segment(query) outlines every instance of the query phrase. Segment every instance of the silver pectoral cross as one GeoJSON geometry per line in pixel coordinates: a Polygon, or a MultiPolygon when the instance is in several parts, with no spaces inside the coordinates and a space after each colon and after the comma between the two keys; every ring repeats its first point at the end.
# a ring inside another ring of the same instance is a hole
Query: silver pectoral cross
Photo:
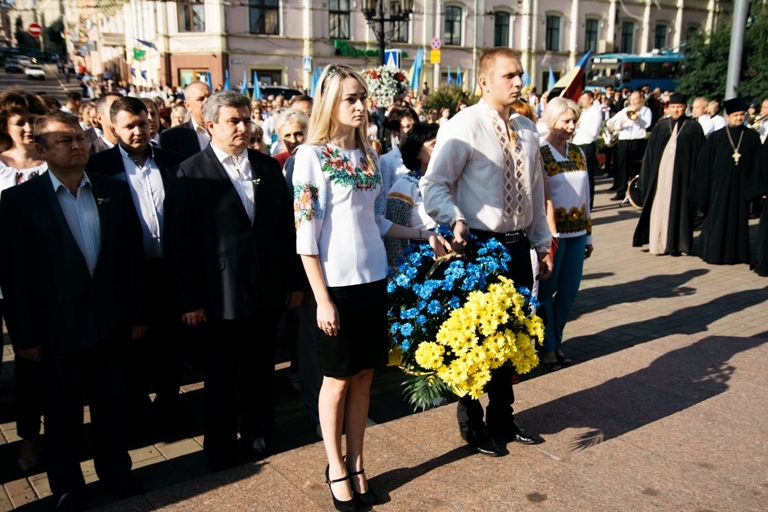
{"type": "Polygon", "coordinates": [[[735,165],[737,165],[739,164],[739,160],[741,156],[741,154],[736,150],[735,150],[732,156],[733,159],[735,163],[735,165]]]}

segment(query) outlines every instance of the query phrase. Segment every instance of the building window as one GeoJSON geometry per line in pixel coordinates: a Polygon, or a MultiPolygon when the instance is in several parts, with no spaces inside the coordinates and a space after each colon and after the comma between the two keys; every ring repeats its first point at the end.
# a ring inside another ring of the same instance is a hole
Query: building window
{"type": "Polygon", "coordinates": [[[598,42],[599,20],[595,19],[587,19],[586,22],[585,45],[585,51],[597,52],[598,46],[598,42]]]}
{"type": "Polygon", "coordinates": [[[279,9],[278,0],[249,0],[249,10],[250,34],[273,35],[279,35],[279,9]]]}
{"type": "Polygon", "coordinates": [[[187,0],[189,1],[177,3],[178,15],[178,24],[180,32],[205,32],[205,9],[204,0],[187,0]]]}
{"type": "Polygon", "coordinates": [[[494,46],[509,46],[509,34],[510,14],[502,12],[498,12],[494,14],[494,46]]]}
{"type": "Polygon", "coordinates": [[[329,34],[331,39],[339,39],[346,40],[350,39],[350,0],[330,0],[329,5],[329,19],[330,29],[329,34]]]}
{"type": "Polygon", "coordinates": [[[699,33],[699,26],[697,25],[690,25],[686,28],[685,37],[685,41],[690,40],[694,37],[699,33]]]}
{"type": "Polygon", "coordinates": [[[446,6],[445,9],[444,36],[444,41],[446,45],[453,45],[457,46],[461,45],[462,29],[462,10],[460,7],[452,6],[446,6]]]}
{"type": "MultiPolygon", "coordinates": [[[[401,21],[397,22],[392,22],[392,42],[400,42],[407,43],[409,40],[409,27],[407,21],[401,21]]],[[[401,15],[400,8],[400,2],[397,0],[390,1],[390,16],[396,17],[401,15]]]]}
{"type": "Polygon", "coordinates": [[[667,46],[667,35],[668,29],[667,25],[663,24],[657,24],[655,27],[655,34],[654,49],[658,49],[661,50],[667,46]]]}
{"type": "Polygon", "coordinates": [[[546,45],[545,47],[546,51],[553,51],[555,52],[560,51],[560,16],[547,15],[546,18],[546,45]]]}
{"type": "Polygon", "coordinates": [[[621,45],[621,53],[634,53],[634,34],[635,26],[633,22],[622,22],[621,45]]]}

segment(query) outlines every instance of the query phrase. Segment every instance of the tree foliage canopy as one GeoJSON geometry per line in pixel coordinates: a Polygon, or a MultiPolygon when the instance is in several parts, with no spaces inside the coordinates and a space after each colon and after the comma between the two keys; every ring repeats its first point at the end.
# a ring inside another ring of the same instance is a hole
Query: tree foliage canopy
{"type": "MultiPolygon", "coordinates": [[[[677,90],[691,97],[704,96],[714,99],[722,99],[725,93],[730,46],[731,22],[719,24],[717,28],[710,33],[701,33],[688,40],[685,50],[685,74],[680,80],[677,90]]],[[[768,96],[768,6],[753,4],[751,10],[751,19],[745,35],[740,82],[737,92],[749,100],[760,101],[768,96]]]]}

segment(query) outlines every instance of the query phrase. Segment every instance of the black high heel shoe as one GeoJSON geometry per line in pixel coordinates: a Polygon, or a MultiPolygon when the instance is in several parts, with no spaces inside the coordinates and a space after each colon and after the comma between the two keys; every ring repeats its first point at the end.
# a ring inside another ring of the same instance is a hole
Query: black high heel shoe
{"type": "Polygon", "coordinates": [[[327,465],[325,473],[326,475],[326,482],[329,486],[335,509],[340,512],[359,512],[362,508],[358,496],[358,494],[353,492],[353,499],[345,501],[338,500],[333,492],[331,484],[349,480],[349,474],[339,479],[331,480],[329,474],[329,465],[327,465]]]}
{"type": "MultiPolygon", "coordinates": [[[[359,497],[362,502],[368,505],[372,506],[378,503],[378,498],[375,492],[369,486],[369,490],[364,493],[358,493],[352,488],[354,494],[359,497]]],[[[365,472],[364,468],[359,471],[353,472],[348,472],[348,477],[350,476],[363,475],[365,472]]]]}

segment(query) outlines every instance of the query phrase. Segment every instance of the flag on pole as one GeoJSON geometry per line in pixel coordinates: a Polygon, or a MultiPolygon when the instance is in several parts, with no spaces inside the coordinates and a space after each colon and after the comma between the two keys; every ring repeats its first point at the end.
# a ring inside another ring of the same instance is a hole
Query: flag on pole
{"type": "Polygon", "coordinates": [[[252,99],[257,99],[261,100],[262,98],[262,94],[259,82],[258,73],[254,69],[253,74],[253,92],[252,99]]]}
{"type": "Polygon", "coordinates": [[[463,77],[459,66],[457,66],[456,75],[456,83],[459,89],[463,90],[463,77]]]}
{"type": "Polygon", "coordinates": [[[585,77],[586,65],[588,64],[591,51],[588,51],[572,69],[564,76],[560,79],[550,91],[550,97],[560,96],[565,97],[574,101],[578,100],[584,89],[585,85],[585,77]]]}
{"type": "Polygon", "coordinates": [[[248,94],[248,86],[247,75],[247,71],[244,69],[243,73],[242,84],[240,92],[245,95],[247,96],[248,94]]]}
{"type": "Polygon", "coordinates": [[[223,85],[224,90],[231,90],[231,85],[229,71],[227,68],[225,71],[225,80],[224,87],[223,85]]]}
{"type": "Polygon", "coordinates": [[[313,75],[312,82],[310,90],[310,96],[316,99],[315,96],[319,91],[317,91],[317,84],[322,73],[322,67],[318,66],[314,69],[313,75]]]}
{"type": "Polygon", "coordinates": [[[130,70],[131,75],[135,78],[136,76],[136,71],[134,67],[131,67],[130,70]]]}
{"type": "Polygon", "coordinates": [[[411,90],[417,95],[419,88],[421,81],[421,77],[424,59],[425,52],[423,47],[419,47],[413,64],[409,73],[409,78],[411,90]]]}
{"type": "Polygon", "coordinates": [[[551,91],[555,86],[556,82],[555,78],[554,73],[551,66],[549,66],[548,90],[551,91]]]}
{"type": "Polygon", "coordinates": [[[449,85],[453,85],[453,80],[451,72],[451,68],[452,67],[448,66],[447,73],[447,84],[449,85]]]}
{"type": "Polygon", "coordinates": [[[522,78],[522,88],[525,88],[531,85],[531,80],[530,76],[527,71],[525,69],[522,78]]]}

